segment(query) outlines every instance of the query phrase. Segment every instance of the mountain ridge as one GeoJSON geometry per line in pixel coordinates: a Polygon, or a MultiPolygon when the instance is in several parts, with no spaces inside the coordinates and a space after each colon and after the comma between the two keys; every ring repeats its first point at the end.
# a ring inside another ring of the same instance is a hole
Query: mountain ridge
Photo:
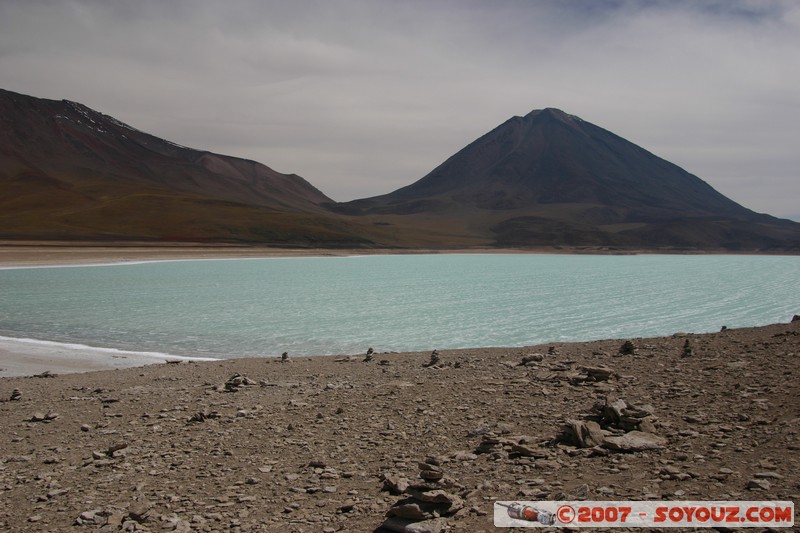
{"type": "Polygon", "coordinates": [[[553,107],[510,118],[458,151],[421,179],[385,195],[337,203],[299,175],[279,173],[256,161],[186,147],[141,131],[78,102],[40,99],[0,89],[0,239],[113,241],[118,240],[257,243],[287,246],[428,248],[493,247],[586,247],[598,249],[765,251],[800,251],[800,224],[754,212],[725,197],[700,178],[609,131],[553,107]]]}
{"type": "Polygon", "coordinates": [[[74,101],[41,99],[0,89],[0,185],[4,193],[0,199],[0,239],[28,239],[230,241],[302,244],[359,245],[371,242],[320,205],[332,200],[303,178],[292,174],[282,174],[256,161],[186,147],[151,135],[74,101]]]}

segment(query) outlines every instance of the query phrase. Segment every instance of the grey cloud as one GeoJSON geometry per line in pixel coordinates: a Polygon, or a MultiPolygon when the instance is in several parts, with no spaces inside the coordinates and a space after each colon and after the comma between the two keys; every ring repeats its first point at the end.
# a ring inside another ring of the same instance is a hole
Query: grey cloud
{"type": "Polygon", "coordinates": [[[66,2],[0,2],[0,87],[42,97],[75,99],[139,128],[186,145],[256,159],[280,171],[299,173],[338,201],[384,193],[417,180],[463,146],[511,116],[548,106],[559,107],[608,129],[697,174],[725,194],[755,210],[791,217],[800,194],[800,155],[795,148],[800,120],[800,66],[800,5],[791,1],[716,0],[702,1],[445,1],[339,0],[286,2],[186,0],[141,2],[74,0],[66,2]]]}

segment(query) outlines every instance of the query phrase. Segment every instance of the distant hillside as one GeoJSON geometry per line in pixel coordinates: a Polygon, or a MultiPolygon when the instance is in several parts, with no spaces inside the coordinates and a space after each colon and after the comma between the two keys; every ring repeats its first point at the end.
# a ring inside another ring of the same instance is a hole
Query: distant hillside
{"type": "Polygon", "coordinates": [[[553,108],[510,119],[458,152],[422,179],[387,195],[337,204],[299,176],[277,172],[257,162],[184,147],[143,132],[76,102],[39,99],[0,89],[0,240],[141,241],[229,242],[314,247],[398,247],[453,248],[474,246],[665,250],[800,252],[800,224],[753,212],[723,196],[696,176],[601,128],[553,108]]]}
{"type": "Polygon", "coordinates": [[[401,225],[403,218],[425,217],[433,223],[456,228],[497,245],[514,246],[548,245],[745,250],[800,250],[800,224],[753,212],[720,194],[701,179],[610,132],[557,109],[545,109],[512,118],[461,150],[419,181],[386,195],[335,205],[339,212],[375,218],[384,217],[401,225]]]}
{"type": "Polygon", "coordinates": [[[0,239],[22,239],[244,241],[301,244],[364,244],[365,238],[348,230],[348,224],[319,206],[332,200],[299,176],[281,174],[260,163],[180,146],[140,131],[76,102],[39,99],[0,89],[0,239]]]}

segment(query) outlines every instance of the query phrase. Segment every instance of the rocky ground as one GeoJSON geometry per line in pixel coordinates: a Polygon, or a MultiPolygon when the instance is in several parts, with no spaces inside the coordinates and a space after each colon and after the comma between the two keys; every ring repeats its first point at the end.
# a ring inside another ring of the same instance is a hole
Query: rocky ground
{"type": "Polygon", "coordinates": [[[494,500],[597,499],[799,500],[800,496],[800,321],[759,328],[728,330],[713,334],[679,334],[664,338],[617,340],[506,349],[482,349],[402,354],[375,353],[352,358],[321,357],[169,364],[71,375],[0,379],[0,531],[174,531],[371,532],[385,524],[396,531],[491,531],[494,500]]]}

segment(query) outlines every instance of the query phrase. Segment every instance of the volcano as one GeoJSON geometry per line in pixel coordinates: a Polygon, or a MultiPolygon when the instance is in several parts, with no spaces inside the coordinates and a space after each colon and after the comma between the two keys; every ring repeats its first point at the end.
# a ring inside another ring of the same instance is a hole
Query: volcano
{"type": "Polygon", "coordinates": [[[336,205],[337,211],[362,216],[385,217],[393,223],[424,217],[434,228],[447,227],[500,246],[601,246],[740,250],[800,249],[800,224],[754,212],[727,198],[695,175],[602,128],[557,109],[547,108],[512,118],[468,145],[421,179],[389,194],[336,205]]]}

